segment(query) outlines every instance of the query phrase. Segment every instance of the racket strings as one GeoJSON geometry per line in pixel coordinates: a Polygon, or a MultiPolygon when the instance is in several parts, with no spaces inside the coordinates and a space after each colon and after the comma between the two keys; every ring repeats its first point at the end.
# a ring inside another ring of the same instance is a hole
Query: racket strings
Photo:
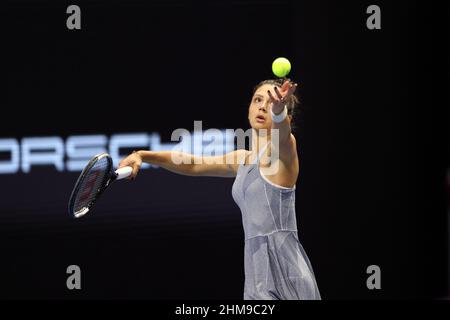
{"type": "Polygon", "coordinates": [[[89,208],[92,203],[104,187],[107,182],[106,176],[110,169],[110,165],[106,157],[98,160],[90,169],[86,174],[78,189],[78,193],[75,199],[74,204],[74,212],[77,212],[85,208],[89,208]]]}

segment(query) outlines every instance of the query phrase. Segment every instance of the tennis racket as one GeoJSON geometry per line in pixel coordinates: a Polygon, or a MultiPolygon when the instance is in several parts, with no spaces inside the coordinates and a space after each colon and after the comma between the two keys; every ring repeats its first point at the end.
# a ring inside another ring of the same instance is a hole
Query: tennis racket
{"type": "Polygon", "coordinates": [[[69,202],[69,211],[70,215],[76,218],[80,218],[89,212],[91,208],[101,195],[114,181],[126,178],[132,173],[132,167],[127,166],[114,171],[113,170],[113,162],[111,156],[105,152],[92,158],[81,173],[73,189],[69,202]]]}

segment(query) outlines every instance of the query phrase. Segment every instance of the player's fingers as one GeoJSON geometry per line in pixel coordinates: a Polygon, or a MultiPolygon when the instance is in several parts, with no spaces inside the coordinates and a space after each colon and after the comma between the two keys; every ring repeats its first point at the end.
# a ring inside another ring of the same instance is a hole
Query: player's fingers
{"type": "Polygon", "coordinates": [[[280,100],[284,98],[283,97],[279,91],[277,87],[274,87],[274,90],[277,96],[280,100]]]}
{"type": "Polygon", "coordinates": [[[290,81],[288,80],[286,80],[283,84],[281,88],[281,91],[287,91],[290,87],[292,85],[290,81]]]}
{"type": "Polygon", "coordinates": [[[282,102],[286,101],[289,97],[293,95],[297,87],[297,84],[290,84],[290,86],[287,92],[281,100],[282,100],[282,102]]]}
{"type": "Polygon", "coordinates": [[[286,93],[285,99],[293,95],[297,87],[297,84],[293,84],[295,85],[292,85],[290,89],[289,88],[287,95],[286,93]]]}
{"type": "Polygon", "coordinates": [[[117,168],[120,168],[128,166],[133,166],[133,161],[127,157],[123,159],[122,159],[119,164],[119,167],[117,168]]]}
{"type": "Polygon", "coordinates": [[[274,98],[270,90],[268,90],[268,94],[270,99],[270,103],[271,101],[273,103],[278,101],[278,100],[274,98]]]}
{"type": "Polygon", "coordinates": [[[291,85],[288,91],[288,94],[292,95],[294,93],[298,86],[296,83],[295,83],[291,84],[291,85]]]}
{"type": "Polygon", "coordinates": [[[130,176],[133,181],[135,179],[137,175],[139,170],[139,166],[138,165],[134,165],[133,167],[132,174],[130,176]]]}
{"type": "Polygon", "coordinates": [[[122,161],[120,161],[118,166],[118,170],[119,169],[126,166],[125,164],[125,160],[124,162],[125,159],[121,160],[122,161]]]}

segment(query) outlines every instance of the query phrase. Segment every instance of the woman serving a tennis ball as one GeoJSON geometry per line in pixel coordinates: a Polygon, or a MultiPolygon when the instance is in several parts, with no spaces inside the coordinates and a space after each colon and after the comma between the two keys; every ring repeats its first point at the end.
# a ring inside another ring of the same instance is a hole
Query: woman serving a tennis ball
{"type": "MultiPolygon", "coordinates": [[[[241,211],[245,237],[244,258],[245,281],[243,298],[247,300],[300,299],[321,299],[311,264],[298,238],[295,208],[295,191],[299,170],[299,161],[296,146],[296,140],[291,131],[291,125],[298,100],[294,93],[298,85],[289,80],[277,79],[262,81],[255,87],[248,111],[249,123],[252,129],[252,145],[254,150],[239,149],[222,156],[209,157],[208,161],[195,161],[196,156],[176,151],[138,151],[131,154],[120,162],[119,168],[129,166],[133,168],[131,179],[135,178],[143,161],[182,175],[224,177],[235,177],[231,194],[241,211]],[[180,156],[190,158],[189,163],[176,164],[171,160],[180,156]],[[276,142],[278,146],[278,157],[274,161],[270,156],[276,142]],[[278,168],[274,174],[266,175],[267,169],[274,165],[278,168]],[[272,129],[278,129],[278,141],[272,141],[272,129]],[[242,163],[229,163],[230,156],[236,159],[243,159],[242,163]]],[[[285,61],[277,59],[273,65],[274,74],[286,76],[291,67],[285,61]]]]}

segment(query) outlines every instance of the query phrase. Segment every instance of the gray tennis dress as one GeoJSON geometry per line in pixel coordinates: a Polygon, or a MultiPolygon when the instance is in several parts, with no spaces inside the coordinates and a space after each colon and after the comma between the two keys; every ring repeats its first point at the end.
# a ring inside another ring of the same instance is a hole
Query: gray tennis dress
{"type": "Polygon", "coordinates": [[[244,288],[244,300],[308,300],[321,299],[313,271],[308,258],[298,238],[295,209],[295,188],[286,188],[275,185],[260,173],[259,166],[259,160],[265,149],[266,145],[252,164],[246,165],[240,164],[232,189],[232,196],[241,210],[245,237],[244,260],[245,279],[244,288]]]}

